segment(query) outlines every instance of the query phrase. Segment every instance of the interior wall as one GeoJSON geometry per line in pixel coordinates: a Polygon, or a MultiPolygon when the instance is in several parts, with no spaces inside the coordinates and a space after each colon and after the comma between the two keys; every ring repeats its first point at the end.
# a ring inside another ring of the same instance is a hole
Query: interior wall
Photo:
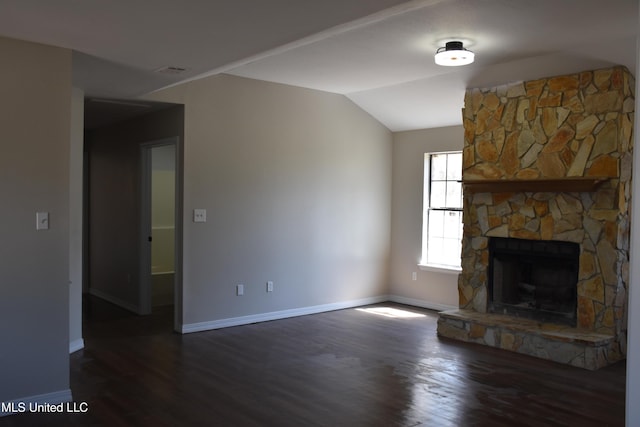
{"type": "Polygon", "coordinates": [[[87,135],[89,158],[89,292],[135,312],[139,311],[139,267],[140,179],[140,144],[156,140],[177,136],[182,137],[183,129],[183,106],[175,106],[126,121],[90,131],[87,135]]]}
{"type": "MultiPolygon", "coordinates": [[[[632,186],[631,231],[630,268],[628,303],[627,360],[626,407],[626,425],[630,427],[640,425],[640,407],[637,403],[640,399],[640,287],[640,231],[640,184],[640,150],[634,150],[632,186]]],[[[640,113],[640,81],[637,77],[640,69],[640,14],[638,24],[639,33],[637,47],[638,54],[635,73],[636,79],[636,111],[634,127],[634,147],[640,147],[640,140],[639,136],[640,122],[639,117],[640,113]]]]}
{"type": "Polygon", "coordinates": [[[73,88],[72,93],[71,116],[70,160],[69,177],[69,215],[70,219],[69,242],[69,351],[73,352],[83,348],[84,344],[82,333],[83,253],[82,245],[83,219],[83,164],[84,124],[84,93],[81,89],[73,88]]]}
{"type": "Polygon", "coordinates": [[[0,193],[3,199],[0,214],[0,312],[3,320],[0,324],[2,343],[0,347],[0,401],[4,402],[39,395],[50,401],[70,399],[69,382],[69,149],[71,114],[71,50],[0,38],[0,91],[2,98],[0,105],[0,193]],[[36,212],[49,212],[49,230],[36,231],[36,212]]]}
{"type": "Polygon", "coordinates": [[[390,288],[390,293],[395,300],[429,308],[438,309],[458,308],[457,273],[426,271],[420,270],[418,266],[421,258],[422,244],[422,217],[423,203],[424,153],[462,150],[464,139],[464,130],[462,126],[453,126],[440,128],[401,132],[394,134],[393,145],[393,171],[390,288]],[[415,271],[417,280],[412,280],[415,271]]]}
{"type": "Polygon", "coordinates": [[[354,300],[384,295],[387,291],[390,227],[391,167],[391,133],[344,96],[224,75],[220,75],[188,83],[153,94],[152,99],[185,104],[183,302],[185,325],[354,300]],[[194,208],[207,209],[207,223],[193,223],[192,217],[194,208]],[[236,284],[244,284],[244,296],[236,296],[236,284]],[[266,293],[266,281],[274,281],[274,292],[266,293]]]}

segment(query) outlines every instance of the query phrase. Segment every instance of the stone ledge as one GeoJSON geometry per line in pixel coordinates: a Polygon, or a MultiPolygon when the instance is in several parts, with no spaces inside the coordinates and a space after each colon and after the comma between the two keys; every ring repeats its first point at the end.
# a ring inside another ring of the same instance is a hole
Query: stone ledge
{"type": "Polygon", "coordinates": [[[604,334],[568,326],[537,322],[532,320],[503,315],[477,312],[470,310],[453,310],[441,312],[438,322],[438,335],[467,342],[471,342],[520,353],[591,370],[598,369],[620,360],[619,354],[615,349],[616,343],[614,334],[604,334]]]}
{"type": "Polygon", "coordinates": [[[479,192],[496,193],[523,192],[593,192],[603,183],[613,177],[563,177],[565,178],[545,179],[538,178],[534,179],[468,179],[462,181],[465,192],[470,194],[479,192]]]}

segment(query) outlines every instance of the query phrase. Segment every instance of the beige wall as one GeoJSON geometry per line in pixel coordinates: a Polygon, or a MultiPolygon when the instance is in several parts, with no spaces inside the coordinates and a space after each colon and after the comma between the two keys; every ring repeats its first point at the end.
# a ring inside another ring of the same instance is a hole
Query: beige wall
{"type": "Polygon", "coordinates": [[[394,133],[393,152],[393,185],[391,244],[390,292],[394,300],[436,309],[457,307],[458,302],[457,285],[457,274],[419,270],[418,266],[421,256],[422,234],[422,214],[424,153],[461,150],[463,145],[463,126],[449,127],[394,133]],[[417,280],[412,280],[412,272],[417,273],[417,280]]]}
{"type": "Polygon", "coordinates": [[[0,105],[0,193],[3,199],[0,214],[0,309],[2,320],[0,324],[0,402],[44,394],[51,400],[70,398],[69,387],[69,149],[71,114],[71,54],[69,50],[0,38],[0,90],[2,101],[0,105]],[[50,212],[50,230],[36,231],[36,215],[38,211],[50,212]]]}
{"type": "Polygon", "coordinates": [[[184,239],[183,266],[184,324],[191,324],[360,299],[385,295],[387,291],[390,227],[391,133],[343,96],[230,76],[221,75],[188,83],[154,94],[153,99],[185,104],[184,186],[184,239]],[[207,209],[207,223],[192,223],[193,208],[207,209]],[[235,296],[235,284],[245,284],[245,296],[235,296]],[[266,293],[267,280],[275,281],[274,293],[266,293]]]}

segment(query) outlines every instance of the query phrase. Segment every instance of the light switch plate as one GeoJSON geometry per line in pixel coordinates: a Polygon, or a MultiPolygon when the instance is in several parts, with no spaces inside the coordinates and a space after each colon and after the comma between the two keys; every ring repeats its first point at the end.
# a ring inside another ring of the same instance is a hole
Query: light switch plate
{"type": "Polygon", "coordinates": [[[206,209],[194,209],[193,212],[193,222],[198,223],[202,223],[206,222],[206,209]]]}
{"type": "Polygon", "coordinates": [[[49,228],[49,213],[47,212],[37,212],[36,215],[36,230],[48,230],[49,228]]]}

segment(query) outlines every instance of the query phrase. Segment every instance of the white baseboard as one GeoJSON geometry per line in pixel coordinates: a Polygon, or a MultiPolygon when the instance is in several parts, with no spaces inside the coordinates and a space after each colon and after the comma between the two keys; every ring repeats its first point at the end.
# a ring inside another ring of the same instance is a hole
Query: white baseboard
{"type": "Polygon", "coordinates": [[[236,326],[300,316],[356,307],[384,302],[389,300],[387,295],[379,296],[356,300],[327,304],[299,308],[258,314],[197,323],[183,324],[181,331],[183,334],[236,326]]]}
{"type": "Polygon", "coordinates": [[[442,311],[458,309],[458,307],[454,306],[436,303],[423,300],[410,298],[394,295],[389,295],[387,300],[394,302],[402,304],[414,306],[428,309],[438,311],[442,311]]]}
{"type": "Polygon", "coordinates": [[[2,402],[2,407],[0,407],[0,417],[2,417],[19,413],[20,404],[28,408],[30,404],[49,404],[54,405],[72,401],[72,394],[70,389],[66,389],[50,393],[36,395],[18,399],[14,399],[7,402],[2,402]],[[12,412],[11,410],[7,411],[4,410],[10,408],[16,408],[16,410],[12,412]]]}
{"type": "Polygon", "coordinates": [[[380,303],[389,301],[438,311],[453,310],[459,307],[393,295],[383,295],[375,297],[329,304],[305,307],[294,309],[244,316],[197,323],[183,324],[181,331],[184,334],[244,325],[293,317],[307,315],[380,303]]]}
{"type": "Polygon", "coordinates": [[[107,301],[136,314],[140,314],[139,307],[129,302],[125,301],[113,296],[106,293],[100,290],[92,288],[89,288],[89,294],[98,297],[107,301]]]}
{"type": "Polygon", "coordinates": [[[83,338],[82,338],[69,342],[69,353],[71,354],[84,348],[84,342],[83,338]]]}

